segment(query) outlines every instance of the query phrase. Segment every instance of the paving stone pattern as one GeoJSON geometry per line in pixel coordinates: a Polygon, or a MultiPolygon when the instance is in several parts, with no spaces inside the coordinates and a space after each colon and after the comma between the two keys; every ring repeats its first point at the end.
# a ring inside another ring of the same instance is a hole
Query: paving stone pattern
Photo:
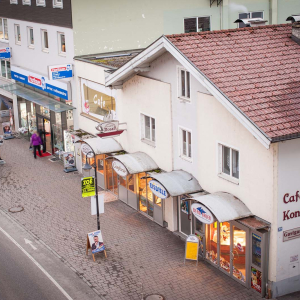
{"type": "Polygon", "coordinates": [[[64,173],[62,164],[49,162],[48,157],[34,159],[31,151],[28,150],[29,143],[22,139],[7,140],[0,149],[2,157],[6,160],[6,165],[0,165],[0,209],[7,211],[11,208],[19,205],[25,207],[23,212],[10,214],[27,229],[42,240],[76,269],[80,276],[84,276],[87,280],[100,294],[101,299],[115,300],[141,299],[141,283],[145,294],[157,293],[165,296],[167,300],[188,299],[231,299],[261,299],[257,293],[247,289],[210,265],[206,262],[200,261],[197,269],[194,262],[183,263],[184,253],[184,242],[168,230],[158,225],[118,200],[113,201],[113,195],[105,191],[105,214],[100,215],[104,241],[107,248],[107,259],[101,254],[96,254],[96,262],[93,262],[91,255],[86,256],[86,243],[87,233],[97,229],[96,216],[91,216],[90,209],[90,198],[82,198],[80,188],[80,174],[64,173]]]}

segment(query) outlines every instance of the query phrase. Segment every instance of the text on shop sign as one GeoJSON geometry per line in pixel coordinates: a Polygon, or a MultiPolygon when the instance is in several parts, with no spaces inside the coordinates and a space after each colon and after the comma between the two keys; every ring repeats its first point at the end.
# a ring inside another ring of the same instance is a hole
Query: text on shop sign
{"type": "MultiPolygon", "coordinates": [[[[283,198],[283,202],[286,204],[287,204],[300,201],[300,196],[299,191],[296,191],[295,195],[291,195],[291,197],[289,193],[286,193],[283,198]]],[[[299,210],[295,211],[286,210],[284,211],[283,212],[283,221],[288,220],[295,218],[300,217],[300,212],[299,210]]]]}
{"type": "Polygon", "coordinates": [[[198,203],[193,203],[191,207],[192,212],[195,217],[200,221],[207,224],[210,224],[214,222],[214,218],[212,214],[207,208],[202,205],[198,203]]]}
{"type": "Polygon", "coordinates": [[[149,183],[149,186],[152,192],[158,197],[162,199],[166,199],[169,196],[167,191],[159,182],[155,180],[151,180],[149,183]]]}

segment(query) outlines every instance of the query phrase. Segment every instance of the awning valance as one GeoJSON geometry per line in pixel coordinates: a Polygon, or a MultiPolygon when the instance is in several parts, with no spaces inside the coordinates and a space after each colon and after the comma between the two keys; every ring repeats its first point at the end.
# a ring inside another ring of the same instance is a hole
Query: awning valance
{"type": "Polygon", "coordinates": [[[143,152],[136,152],[131,154],[117,155],[113,157],[113,158],[120,161],[126,168],[127,169],[129,174],[135,174],[154,170],[159,168],[157,164],[155,162],[150,156],[143,152]]]}
{"type": "Polygon", "coordinates": [[[17,84],[7,84],[5,85],[1,85],[0,88],[25,99],[39,105],[46,107],[51,111],[58,113],[65,111],[72,110],[76,108],[72,106],[62,102],[56,100],[44,95],[17,84]]]}
{"type": "Polygon", "coordinates": [[[161,183],[166,189],[170,195],[171,196],[177,196],[185,194],[195,193],[201,191],[202,189],[196,178],[194,177],[190,174],[186,172],[181,170],[180,170],[175,171],[162,173],[155,173],[153,172],[149,173],[149,176],[154,179],[161,183]]]}
{"type": "Polygon", "coordinates": [[[211,211],[215,216],[219,222],[229,221],[251,216],[253,215],[247,207],[241,200],[229,193],[221,192],[217,192],[215,193],[202,196],[195,196],[191,195],[191,199],[195,200],[201,203],[211,211]]]}
{"type": "Polygon", "coordinates": [[[122,151],[123,149],[122,147],[115,139],[111,138],[102,139],[98,137],[94,137],[96,138],[82,139],[81,141],[90,146],[90,148],[94,151],[95,155],[103,154],[107,154],[122,151]]]}

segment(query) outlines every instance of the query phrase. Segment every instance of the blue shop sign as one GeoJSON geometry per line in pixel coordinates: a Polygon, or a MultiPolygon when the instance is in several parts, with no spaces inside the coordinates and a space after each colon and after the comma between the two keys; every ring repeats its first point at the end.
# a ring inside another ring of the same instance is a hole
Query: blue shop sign
{"type": "Polygon", "coordinates": [[[162,199],[165,199],[169,197],[169,195],[167,191],[159,182],[155,180],[151,180],[149,183],[149,186],[152,192],[158,197],[162,199]]]}
{"type": "Polygon", "coordinates": [[[11,58],[11,51],[10,47],[5,47],[7,48],[0,48],[0,59],[7,59],[11,58]]]}
{"type": "Polygon", "coordinates": [[[51,80],[55,80],[67,78],[72,78],[73,74],[72,69],[72,64],[64,64],[66,65],[62,65],[50,66],[48,67],[49,75],[49,79],[51,80]]]}

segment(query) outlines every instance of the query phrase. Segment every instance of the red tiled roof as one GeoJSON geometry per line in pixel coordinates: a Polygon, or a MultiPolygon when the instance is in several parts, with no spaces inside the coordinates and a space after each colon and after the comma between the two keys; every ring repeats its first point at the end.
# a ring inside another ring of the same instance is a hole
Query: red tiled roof
{"type": "Polygon", "coordinates": [[[286,135],[300,136],[300,46],[290,38],[292,29],[290,24],[281,24],[255,27],[196,33],[180,34],[165,36],[203,73],[250,119],[270,138],[275,141],[281,139],[286,135]]]}

